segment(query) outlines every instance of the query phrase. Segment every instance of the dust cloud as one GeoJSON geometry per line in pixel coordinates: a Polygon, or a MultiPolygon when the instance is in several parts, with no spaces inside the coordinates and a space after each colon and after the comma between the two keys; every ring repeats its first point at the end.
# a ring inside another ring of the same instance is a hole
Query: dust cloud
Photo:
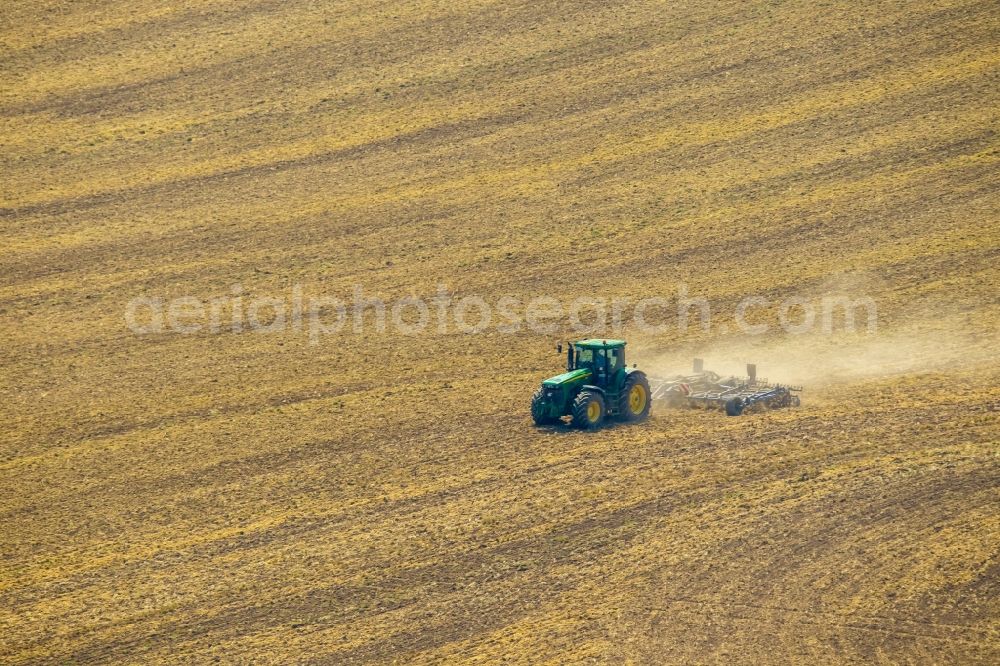
{"type": "Polygon", "coordinates": [[[652,375],[661,376],[691,373],[693,358],[704,358],[704,368],[723,375],[745,376],[747,363],[756,363],[758,377],[777,383],[813,386],[926,371],[945,371],[950,368],[962,369],[993,362],[995,346],[982,336],[964,329],[942,330],[938,328],[930,330],[915,327],[907,330],[872,334],[821,334],[731,338],[698,345],[693,343],[665,353],[657,353],[663,344],[647,342],[638,346],[636,357],[640,367],[652,375]]]}

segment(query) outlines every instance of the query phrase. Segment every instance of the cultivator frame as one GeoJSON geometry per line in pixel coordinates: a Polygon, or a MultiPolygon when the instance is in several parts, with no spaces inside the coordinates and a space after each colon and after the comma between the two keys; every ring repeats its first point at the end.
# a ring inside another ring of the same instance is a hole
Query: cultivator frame
{"type": "Polygon", "coordinates": [[[799,406],[800,398],[797,394],[803,387],[768,383],[767,379],[758,379],[755,364],[747,364],[747,377],[733,377],[724,378],[713,372],[704,370],[702,359],[694,359],[693,374],[668,377],[648,376],[653,403],[673,408],[723,409],[729,416],[737,416],[746,412],[799,406]]]}

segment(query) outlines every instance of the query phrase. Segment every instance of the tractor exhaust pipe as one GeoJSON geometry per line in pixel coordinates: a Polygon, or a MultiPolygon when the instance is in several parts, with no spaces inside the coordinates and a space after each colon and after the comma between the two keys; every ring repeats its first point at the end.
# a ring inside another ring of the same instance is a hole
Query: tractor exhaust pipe
{"type": "Polygon", "coordinates": [[[567,343],[567,371],[572,371],[574,367],[574,348],[572,343],[567,343]]]}

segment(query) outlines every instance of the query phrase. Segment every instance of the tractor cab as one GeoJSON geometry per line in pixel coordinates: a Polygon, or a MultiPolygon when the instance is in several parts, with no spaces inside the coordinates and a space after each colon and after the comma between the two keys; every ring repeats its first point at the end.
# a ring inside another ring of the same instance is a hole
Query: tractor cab
{"type": "Polygon", "coordinates": [[[613,384],[618,375],[623,372],[625,367],[624,354],[625,340],[608,340],[588,339],[569,345],[567,353],[567,371],[583,369],[589,370],[592,374],[592,383],[605,388],[613,384]]]}

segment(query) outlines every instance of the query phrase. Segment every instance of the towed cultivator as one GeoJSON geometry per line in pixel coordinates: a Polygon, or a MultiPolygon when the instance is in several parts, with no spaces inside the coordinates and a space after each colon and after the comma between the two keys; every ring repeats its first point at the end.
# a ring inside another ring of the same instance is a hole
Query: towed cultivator
{"type": "Polygon", "coordinates": [[[728,416],[737,416],[747,412],[797,406],[801,403],[797,394],[803,387],[769,384],[766,379],[757,379],[756,366],[752,364],[747,365],[747,376],[724,378],[713,372],[704,370],[702,359],[695,359],[692,374],[661,378],[648,376],[652,402],[673,408],[692,407],[711,409],[724,409],[728,416]]]}

